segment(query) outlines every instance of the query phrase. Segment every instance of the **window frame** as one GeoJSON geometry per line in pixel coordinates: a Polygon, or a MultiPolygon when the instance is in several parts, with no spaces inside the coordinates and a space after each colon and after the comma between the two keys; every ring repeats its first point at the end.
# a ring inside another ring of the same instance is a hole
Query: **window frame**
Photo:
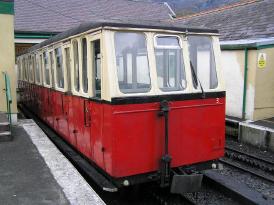
{"type": "Polygon", "coordinates": [[[43,85],[42,73],[42,69],[41,65],[42,67],[40,60],[40,52],[36,52],[35,54],[34,52],[35,64],[36,62],[35,69],[37,69],[36,65],[37,66],[38,64],[39,75],[40,81],[38,82],[36,75],[37,70],[35,70],[35,84],[38,85],[43,85]]]}
{"type": "Polygon", "coordinates": [[[117,81],[113,83],[115,83],[117,91],[119,96],[130,96],[147,95],[151,95],[151,94],[154,90],[154,85],[153,80],[154,82],[153,69],[153,65],[151,61],[151,43],[150,39],[151,37],[150,32],[145,31],[141,30],[116,30],[112,32],[112,39],[113,59],[114,64],[113,69],[116,71],[113,71],[115,76],[114,80],[117,81]],[[134,33],[141,34],[144,36],[147,54],[148,69],[149,77],[148,75],[150,82],[150,86],[148,90],[144,92],[132,92],[128,93],[122,92],[119,86],[119,82],[117,66],[115,40],[115,34],[117,33],[134,33]]]}
{"type": "Polygon", "coordinates": [[[22,79],[22,61],[21,57],[18,57],[17,62],[17,73],[18,71],[17,76],[17,81],[21,81],[22,79]]]}
{"type": "MultiPolygon", "coordinates": [[[[71,39],[70,44],[70,46],[63,48],[70,48],[70,67],[71,89],[72,94],[86,98],[96,98],[94,90],[95,88],[93,78],[94,71],[93,64],[93,60],[91,57],[92,52],[91,49],[91,44],[93,41],[100,40],[101,44],[100,43],[101,49],[101,56],[103,51],[102,48],[102,32],[100,31],[101,32],[97,32],[90,34],[83,35],[76,38],[71,39]],[[84,92],[83,85],[83,55],[82,50],[83,52],[82,43],[82,39],[86,38],[87,48],[87,67],[88,87],[87,92],[84,92]],[[79,90],[78,92],[75,88],[75,57],[74,46],[74,42],[77,42],[78,48],[78,56],[79,76],[79,90]]],[[[101,86],[101,90],[102,92],[103,83],[102,81],[101,86]]],[[[102,68],[103,69],[102,65],[102,60],[101,61],[101,70],[102,68]]],[[[101,79],[102,77],[102,70],[101,71],[101,79]]]]}
{"type": "MultiPolygon", "coordinates": [[[[217,85],[216,88],[205,88],[204,85],[202,85],[205,92],[215,92],[216,90],[220,90],[220,89],[222,82],[221,83],[222,79],[220,77],[219,71],[218,64],[217,60],[216,55],[219,55],[218,54],[215,47],[215,43],[214,36],[210,35],[191,34],[190,34],[187,37],[187,48],[189,63],[191,78],[190,82],[191,81],[193,92],[197,93],[201,92],[201,88],[199,82],[198,83],[197,87],[195,88],[192,75],[191,72],[192,74],[191,64],[190,53],[189,46],[190,48],[189,39],[190,36],[201,37],[208,37],[211,41],[211,49],[212,49],[215,67],[217,81],[217,85]]],[[[196,74],[197,76],[197,73],[196,74]]]]}
{"type": "Polygon", "coordinates": [[[87,65],[88,70],[87,73],[89,77],[88,84],[88,93],[86,96],[94,98],[97,98],[95,88],[96,90],[95,83],[95,79],[94,77],[95,73],[94,60],[91,56],[93,53],[94,52],[92,46],[91,46],[93,42],[98,40],[100,41],[100,45],[101,63],[101,98],[99,99],[103,99],[104,82],[103,81],[104,74],[103,73],[103,51],[103,39],[102,32],[100,31],[92,34],[90,34],[86,36],[87,42],[87,57],[88,55],[87,63],[88,67],[87,65]]]}
{"type": "Polygon", "coordinates": [[[29,63],[29,82],[31,83],[35,83],[35,73],[34,69],[35,69],[33,60],[34,56],[32,52],[29,56],[30,61],[29,63]],[[32,70],[30,70],[30,62],[32,64],[32,70]],[[32,80],[30,77],[30,76],[32,76],[32,80]]]}
{"type": "Polygon", "coordinates": [[[185,51],[187,44],[185,45],[184,37],[183,34],[162,33],[153,33],[153,55],[155,67],[156,79],[156,84],[157,92],[159,92],[161,94],[183,93],[187,93],[189,92],[189,88],[188,67],[188,62],[186,62],[186,55],[189,53],[185,51]],[[181,89],[182,90],[173,90],[168,88],[165,90],[161,89],[158,83],[158,74],[157,67],[156,52],[155,52],[157,48],[160,49],[181,49],[181,59],[183,63],[182,68],[184,73],[186,84],[185,88],[181,89]],[[157,37],[176,37],[179,41],[179,46],[174,46],[158,45],[157,42],[157,37]]]}
{"type": "Polygon", "coordinates": [[[46,50],[42,50],[42,63],[43,75],[42,73],[43,79],[43,85],[44,87],[51,88],[52,86],[51,72],[50,65],[51,67],[50,62],[49,52],[51,52],[48,49],[44,49],[46,50]],[[45,65],[44,52],[48,58],[49,75],[49,84],[46,83],[46,72],[45,74],[46,70],[45,65]]]}
{"type": "Polygon", "coordinates": [[[89,74],[90,74],[89,70],[93,67],[91,66],[89,66],[89,58],[90,58],[89,54],[92,54],[88,51],[91,49],[89,44],[89,47],[88,45],[90,41],[89,41],[87,36],[83,36],[79,38],[78,45],[79,64],[79,83],[80,81],[79,90],[81,95],[85,97],[89,97],[90,84],[89,82],[91,79],[89,74]],[[87,92],[84,92],[83,79],[83,43],[83,39],[86,39],[86,46],[87,52],[86,50],[87,58],[86,62],[87,76],[87,84],[88,82],[87,92]],[[79,43],[80,41],[80,45],[79,47],[79,43]],[[79,51],[80,49],[80,53],[79,51]]]}
{"type": "Polygon", "coordinates": [[[153,38],[154,43],[154,47],[156,48],[163,49],[167,48],[174,49],[179,49],[177,48],[183,49],[181,36],[180,35],[170,34],[166,33],[168,34],[155,34],[153,38]],[[181,46],[174,46],[158,45],[157,42],[157,38],[159,37],[174,37],[178,38],[179,42],[179,45],[181,46]]]}
{"type": "Polygon", "coordinates": [[[54,89],[61,92],[67,92],[67,82],[66,71],[66,67],[64,63],[65,63],[64,60],[64,47],[65,45],[61,43],[60,43],[56,45],[49,51],[53,53],[53,58],[54,60],[52,65],[54,66],[54,76],[53,74],[54,78],[54,89]],[[63,74],[64,80],[64,88],[59,87],[57,81],[57,67],[56,60],[55,49],[58,49],[59,48],[61,49],[62,59],[63,74]]]}
{"type": "Polygon", "coordinates": [[[28,54],[24,55],[23,59],[24,63],[24,77],[23,77],[25,82],[28,82],[29,80],[29,76],[28,61],[28,55],[26,55],[28,54]]]}
{"type": "Polygon", "coordinates": [[[80,61],[81,63],[81,50],[80,48],[81,46],[79,42],[80,41],[79,39],[81,38],[75,38],[71,40],[71,50],[70,48],[71,56],[71,90],[74,95],[81,96],[81,71],[80,73],[81,66],[80,61]],[[77,42],[78,61],[79,77],[79,89],[78,91],[75,87],[75,61],[74,42],[77,42]]]}

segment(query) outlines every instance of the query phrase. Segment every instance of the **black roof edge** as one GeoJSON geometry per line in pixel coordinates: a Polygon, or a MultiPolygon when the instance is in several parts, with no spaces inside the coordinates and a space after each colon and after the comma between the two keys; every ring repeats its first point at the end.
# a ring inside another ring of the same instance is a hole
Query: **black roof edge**
{"type": "Polygon", "coordinates": [[[53,32],[49,31],[34,31],[20,30],[14,30],[14,33],[21,34],[41,34],[52,35],[56,35],[60,33],[62,32],[58,32],[52,31],[53,32]]]}
{"type": "Polygon", "coordinates": [[[83,23],[78,26],[61,33],[58,34],[49,39],[44,41],[39,44],[33,46],[27,50],[22,55],[28,52],[31,52],[35,50],[56,42],[60,41],[69,37],[83,33],[89,30],[98,28],[98,29],[106,27],[132,28],[156,29],[158,29],[169,30],[181,32],[202,33],[208,33],[219,34],[218,30],[214,29],[195,28],[189,27],[184,26],[184,27],[174,24],[168,22],[158,21],[147,21],[139,22],[141,21],[136,22],[112,21],[101,21],[95,22],[97,21],[93,22],[83,23]]]}

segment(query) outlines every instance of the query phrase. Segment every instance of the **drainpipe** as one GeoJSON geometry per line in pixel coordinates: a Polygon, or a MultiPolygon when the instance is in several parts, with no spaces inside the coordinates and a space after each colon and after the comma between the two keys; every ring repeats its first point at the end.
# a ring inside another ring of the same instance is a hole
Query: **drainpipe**
{"type": "Polygon", "coordinates": [[[242,119],[245,120],[246,116],[246,100],[247,88],[247,84],[248,68],[248,48],[245,48],[245,57],[244,72],[244,80],[243,95],[242,110],[242,119]]]}

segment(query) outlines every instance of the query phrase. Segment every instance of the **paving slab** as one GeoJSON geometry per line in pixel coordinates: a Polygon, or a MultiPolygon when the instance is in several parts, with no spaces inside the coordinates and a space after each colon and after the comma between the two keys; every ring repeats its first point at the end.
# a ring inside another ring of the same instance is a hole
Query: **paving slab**
{"type": "Polygon", "coordinates": [[[80,174],[47,137],[39,127],[31,120],[24,120],[19,122],[18,126],[14,126],[12,130],[12,134],[14,138],[12,142],[0,143],[0,204],[11,205],[15,204],[26,205],[35,205],[46,204],[46,205],[89,204],[104,205],[103,201],[89,185],[80,174]]]}

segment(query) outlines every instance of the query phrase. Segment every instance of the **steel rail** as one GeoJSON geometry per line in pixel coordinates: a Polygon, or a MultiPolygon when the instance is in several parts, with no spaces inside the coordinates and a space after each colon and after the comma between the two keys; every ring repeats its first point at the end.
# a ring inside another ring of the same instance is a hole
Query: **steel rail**
{"type": "Polygon", "coordinates": [[[274,162],[266,159],[264,159],[252,154],[243,152],[244,151],[237,150],[237,149],[226,146],[225,149],[230,151],[235,152],[240,154],[245,155],[251,158],[258,160],[258,161],[266,163],[274,166],[274,162]]]}
{"type": "Polygon", "coordinates": [[[270,177],[262,174],[260,173],[258,173],[253,170],[251,170],[247,168],[243,167],[240,165],[230,162],[227,161],[223,159],[218,160],[223,163],[238,169],[242,170],[242,171],[250,173],[258,177],[268,181],[274,183],[274,177],[270,177]]]}
{"type": "Polygon", "coordinates": [[[255,190],[251,189],[244,183],[242,183],[230,177],[221,174],[215,171],[209,170],[211,171],[206,171],[204,174],[204,182],[212,185],[218,190],[230,197],[241,204],[248,205],[273,205],[272,200],[265,199],[261,193],[260,193],[255,190]]]}

